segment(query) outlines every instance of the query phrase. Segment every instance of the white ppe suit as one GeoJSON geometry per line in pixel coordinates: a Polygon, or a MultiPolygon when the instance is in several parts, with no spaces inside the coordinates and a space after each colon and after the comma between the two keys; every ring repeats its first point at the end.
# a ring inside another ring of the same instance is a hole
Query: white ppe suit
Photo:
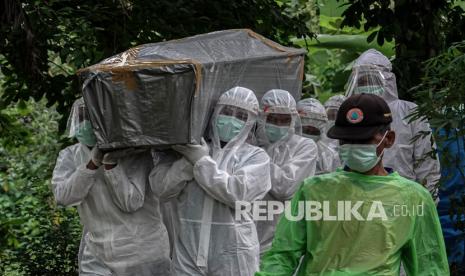
{"type": "Polygon", "coordinates": [[[328,138],[326,134],[329,129],[334,125],[337,113],[342,103],[345,101],[346,97],[343,95],[335,95],[331,97],[324,103],[324,105],[328,118],[328,122],[324,132],[325,132],[325,136],[321,139],[325,140],[326,144],[332,149],[336,152],[338,152],[339,148],[339,141],[340,140],[328,138]]]}
{"type": "MultiPolygon", "coordinates": [[[[301,121],[302,127],[310,126],[318,129],[320,132],[320,136],[314,136],[318,149],[318,159],[316,167],[316,175],[333,172],[340,166],[340,162],[338,152],[337,152],[327,144],[328,139],[325,133],[328,122],[327,115],[324,106],[317,100],[313,98],[308,98],[302,100],[297,103],[297,108],[301,121]]],[[[303,129],[301,134],[305,137],[306,133],[303,129]]]]}
{"type": "Polygon", "coordinates": [[[192,165],[185,156],[172,163],[163,161],[164,157],[160,154],[160,161],[150,175],[150,182],[155,193],[166,200],[175,200],[177,212],[177,231],[174,243],[173,262],[173,275],[238,275],[251,276],[258,270],[259,260],[259,245],[255,226],[250,212],[236,220],[236,202],[241,201],[250,203],[263,197],[270,188],[269,158],[263,150],[245,142],[249,133],[255,124],[258,111],[258,102],[252,90],[240,87],[235,87],[225,92],[219,99],[211,120],[210,155],[203,156],[192,165]],[[225,106],[232,106],[244,109],[248,112],[247,121],[239,133],[222,147],[215,124],[219,114],[225,106]]]}
{"type": "MultiPolygon", "coordinates": [[[[306,178],[314,175],[315,173],[318,156],[318,151],[316,143],[311,139],[302,137],[295,134],[297,124],[300,132],[300,119],[296,109],[296,102],[290,93],[284,90],[274,89],[269,91],[263,96],[261,101],[262,113],[259,126],[257,132],[257,141],[265,141],[264,148],[270,157],[271,189],[264,199],[268,201],[279,201],[283,202],[292,198],[302,181],[306,178]],[[263,126],[266,122],[266,118],[270,113],[287,114],[291,114],[292,120],[287,135],[281,139],[273,143],[267,140],[265,129],[263,126]]],[[[262,254],[270,248],[273,239],[276,226],[280,215],[274,215],[273,220],[257,221],[257,229],[260,242],[260,253],[262,254]]]]}
{"type": "Polygon", "coordinates": [[[383,158],[383,164],[388,167],[392,168],[402,176],[419,183],[425,186],[430,192],[434,198],[436,198],[438,189],[437,184],[440,178],[440,166],[438,158],[432,158],[428,155],[436,145],[431,143],[431,135],[416,140],[413,138],[423,132],[431,132],[430,124],[425,120],[416,120],[410,123],[407,117],[416,108],[416,104],[408,101],[400,100],[398,96],[395,74],[391,72],[392,70],[392,64],[383,54],[376,50],[371,49],[364,52],[355,62],[352,74],[350,78],[346,97],[362,91],[368,93],[372,90],[383,98],[388,104],[392,112],[393,121],[390,126],[396,132],[396,137],[394,145],[390,148],[385,150],[383,158]]]}
{"type": "MultiPolygon", "coordinates": [[[[149,151],[141,152],[118,159],[116,166],[108,170],[101,166],[94,170],[86,167],[92,157],[89,147],[81,143],[77,143],[62,150],[58,156],[52,179],[52,188],[57,204],[64,206],[76,206],[84,229],[79,254],[79,265],[80,275],[168,275],[170,266],[168,236],[164,225],[162,224],[158,200],[151,191],[148,181],[148,176],[153,165],[149,151]]],[[[80,136],[84,130],[80,125],[86,121],[86,111],[81,98],[74,103],[68,126],[70,136],[77,132],[80,136]]],[[[92,129],[86,128],[87,136],[92,135],[92,129]]]]}

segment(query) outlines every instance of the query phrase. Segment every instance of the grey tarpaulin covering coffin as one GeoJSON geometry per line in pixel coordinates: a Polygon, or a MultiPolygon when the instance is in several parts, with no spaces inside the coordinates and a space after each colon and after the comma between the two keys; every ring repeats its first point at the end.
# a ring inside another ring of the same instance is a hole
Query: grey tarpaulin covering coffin
{"type": "Polygon", "coordinates": [[[105,149],[138,146],[154,146],[161,147],[175,144],[198,143],[208,125],[210,114],[219,96],[225,91],[235,86],[242,86],[253,90],[259,99],[267,90],[275,88],[288,90],[296,99],[300,100],[305,50],[285,47],[263,37],[247,29],[238,29],[214,32],[166,42],[140,45],[87,68],[78,71],[84,99],[88,109],[99,147],[105,149]]]}

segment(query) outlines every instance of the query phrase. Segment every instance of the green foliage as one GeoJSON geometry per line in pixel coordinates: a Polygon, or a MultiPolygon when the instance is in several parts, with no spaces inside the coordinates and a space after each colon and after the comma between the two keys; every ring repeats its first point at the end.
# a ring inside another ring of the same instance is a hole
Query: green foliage
{"type": "MultiPolygon", "coordinates": [[[[465,140],[465,41],[454,44],[443,53],[429,60],[424,63],[425,73],[421,84],[412,89],[418,104],[418,107],[411,117],[413,119],[424,118],[428,119],[433,129],[433,134],[438,145],[441,164],[443,172],[457,171],[463,180],[465,177],[462,156],[448,151],[448,145],[463,145],[465,140]]],[[[456,229],[465,233],[465,222],[464,218],[465,210],[465,194],[457,193],[450,198],[450,206],[449,213],[456,229]]],[[[451,275],[463,275],[465,268],[462,264],[453,264],[451,266],[451,275]]],[[[448,177],[443,177],[440,181],[448,181],[448,177]]],[[[420,135],[426,135],[429,133],[423,133],[420,135]]]]}
{"type": "Polygon", "coordinates": [[[412,89],[418,102],[418,106],[412,118],[418,118],[423,116],[429,119],[430,124],[434,129],[439,142],[446,141],[441,139],[455,139],[465,136],[465,42],[453,44],[448,50],[434,58],[430,59],[424,63],[425,73],[421,84],[412,89]],[[447,138],[438,135],[439,129],[444,129],[448,131],[457,129],[461,131],[453,133],[447,138]]]}
{"type": "Polygon", "coordinates": [[[323,101],[327,94],[336,93],[345,93],[345,85],[350,75],[353,62],[361,53],[368,49],[373,48],[377,49],[389,57],[394,54],[394,43],[385,43],[382,47],[375,42],[368,43],[367,39],[370,33],[360,29],[346,26],[342,27],[343,18],[339,17],[330,17],[321,13],[320,18],[320,32],[324,33],[316,36],[316,40],[306,41],[302,39],[295,39],[294,43],[301,47],[307,47],[308,51],[306,66],[306,80],[304,84],[304,96],[308,97],[313,95],[323,101]]]}
{"type": "Polygon", "coordinates": [[[306,28],[312,33],[318,33],[319,29],[319,10],[317,4],[318,0],[276,0],[279,6],[285,7],[284,13],[288,14],[291,18],[297,18],[305,23],[306,28]]]}
{"type": "Polygon", "coordinates": [[[76,69],[96,63],[102,59],[125,50],[135,45],[179,38],[217,30],[235,28],[251,28],[265,36],[287,45],[292,37],[301,37],[311,34],[305,23],[311,16],[306,12],[290,14],[282,11],[293,7],[288,5],[282,7],[274,0],[182,0],[178,1],[164,0],[153,1],[135,0],[104,0],[100,1],[86,0],[51,0],[47,1],[25,0],[6,0],[0,2],[0,52],[5,57],[0,59],[0,65],[5,79],[2,100],[7,104],[31,97],[38,101],[44,96],[49,106],[56,104],[59,114],[67,114],[72,102],[80,93],[75,73],[76,69]]]}
{"type": "Polygon", "coordinates": [[[398,82],[399,94],[404,97],[409,98],[408,90],[419,83],[423,74],[422,67],[422,62],[439,54],[452,42],[459,41],[463,38],[465,28],[464,11],[458,6],[453,6],[456,1],[444,0],[427,1],[409,0],[348,0],[347,8],[343,13],[343,26],[363,27],[367,31],[374,28],[368,38],[368,43],[376,39],[377,43],[382,45],[386,42],[396,41],[396,58],[393,63],[398,82]]]}
{"type": "Polygon", "coordinates": [[[65,209],[56,207],[49,185],[55,159],[62,144],[58,139],[58,121],[60,117],[54,108],[46,108],[44,99],[38,103],[31,100],[26,102],[22,101],[15,105],[10,105],[0,113],[10,119],[10,128],[15,132],[3,133],[0,139],[0,212],[2,216],[0,220],[0,275],[71,275],[76,274],[76,259],[81,231],[76,210],[72,208],[65,209]]]}

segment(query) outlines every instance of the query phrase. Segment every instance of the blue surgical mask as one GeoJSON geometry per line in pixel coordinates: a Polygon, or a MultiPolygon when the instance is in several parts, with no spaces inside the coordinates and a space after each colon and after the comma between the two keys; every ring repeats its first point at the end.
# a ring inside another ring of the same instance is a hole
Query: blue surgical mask
{"type": "Polygon", "coordinates": [[[216,120],[216,129],[218,133],[219,137],[220,140],[224,142],[228,142],[240,133],[240,132],[245,125],[245,122],[241,120],[231,116],[223,115],[219,114],[216,120]]]}
{"type": "Polygon", "coordinates": [[[78,140],[81,143],[86,145],[90,147],[93,147],[96,143],[96,138],[93,131],[90,121],[86,120],[85,120],[80,123],[76,132],[75,131],[75,136],[78,140]]]}
{"type": "Polygon", "coordinates": [[[363,93],[368,94],[372,94],[380,96],[383,94],[384,90],[385,89],[381,86],[374,85],[372,86],[360,86],[355,88],[354,91],[355,94],[359,94],[363,93]]]}
{"type": "Polygon", "coordinates": [[[265,125],[265,129],[266,135],[268,139],[271,143],[273,143],[283,138],[288,134],[289,130],[289,126],[278,126],[273,124],[267,123],[265,125]]]}
{"type": "Polygon", "coordinates": [[[355,171],[364,173],[372,169],[381,160],[384,150],[378,157],[377,152],[377,147],[382,143],[388,132],[386,132],[383,137],[381,141],[377,144],[345,144],[340,146],[339,151],[339,155],[341,160],[351,169],[355,171]]]}

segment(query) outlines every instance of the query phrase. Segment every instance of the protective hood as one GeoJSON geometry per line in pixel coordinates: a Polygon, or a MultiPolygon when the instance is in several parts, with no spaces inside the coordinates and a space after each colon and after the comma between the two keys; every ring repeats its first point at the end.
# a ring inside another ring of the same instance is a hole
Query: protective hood
{"type": "Polygon", "coordinates": [[[286,137],[274,143],[283,143],[287,141],[291,138],[293,134],[301,135],[301,125],[300,118],[298,114],[296,106],[296,102],[292,95],[288,91],[279,89],[273,89],[268,91],[267,91],[261,100],[261,111],[257,129],[257,139],[260,146],[264,146],[266,147],[272,144],[267,137],[265,130],[266,119],[268,115],[272,113],[285,114],[290,114],[292,119],[291,124],[287,133],[286,137]]]}
{"type": "Polygon", "coordinates": [[[371,71],[371,81],[383,86],[383,91],[378,95],[384,98],[388,102],[390,102],[398,99],[398,95],[395,75],[392,71],[392,65],[388,58],[378,51],[374,49],[369,49],[360,55],[359,59],[356,59],[348,85],[346,95],[348,97],[354,94],[360,86],[358,83],[360,78],[367,76],[367,73],[371,71]],[[373,76],[377,76],[375,82],[373,76]]]}
{"type": "Polygon", "coordinates": [[[346,99],[347,98],[343,95],[335,95],[331,97],[324,103],[324,105],[325,109],[332,108],[339,109],[339,108],[341,105],[346,99]]]}
{"type": "Polygon", "coordinates": [[[325,133],[324,132],[326,125],[328,121],[327,115],[324,107],[317,99],[311,98],[306,99],[302,100],[297,103],[297,110],[300,116],[301,124],[303,126],[307,126],[309,125],[317,128],[320,130],[322,137],[325,133]]]}
{"type": "Polygon", "coordinates": [[[226,152],[232,149],[237,148],[244,144],[250,132],[256,123],[258,115],[259,105],[257,98],[252,90],[237,86],[225,92],[220,96],[212,116],[210,123],[210,133],[213,149],[213,156],[217,157],[220,152],[226,152]],[[248,114],[246,123],[238,135],[233,138],[221,149],[219,134],[215,126],[218,116],[225,106],[235,106],[247,110],[248,114]]]}

